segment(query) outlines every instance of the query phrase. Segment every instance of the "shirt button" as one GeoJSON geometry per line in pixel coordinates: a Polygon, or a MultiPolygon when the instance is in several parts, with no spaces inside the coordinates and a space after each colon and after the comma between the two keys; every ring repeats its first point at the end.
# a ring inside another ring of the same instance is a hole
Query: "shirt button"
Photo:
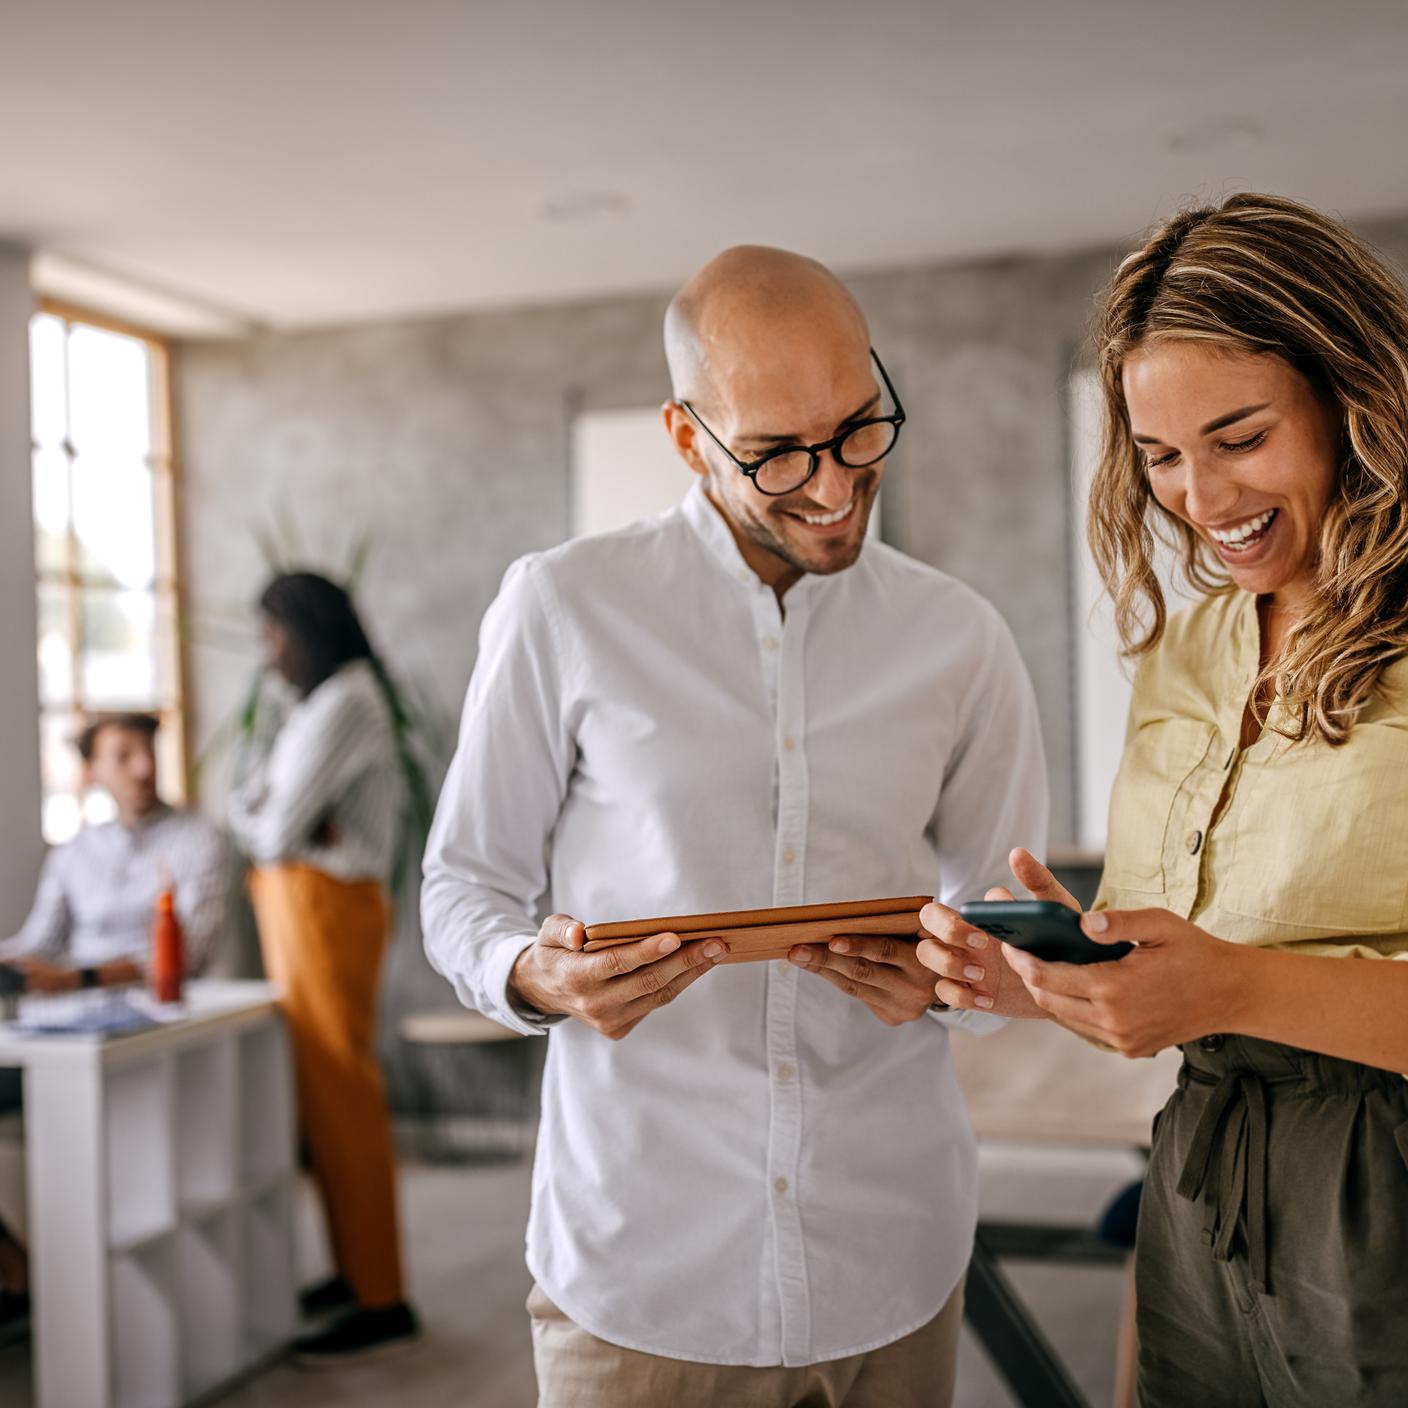
{"type": "Polygon", "coordinates": [[[764,649],[770,651],[775,650],[778,646],[778,641],[776,637],[772,636],[766,636],[761,639],[761,644],[764,649]]]}
{"type": "Polygon", "coordinates": [[[777,972],[786,973],[790,970],[792,966],[789,960],[785,959],[780,959],[776,961],[777,972]]]}
{"type": "Polygon", "coordinates": [[[795,738],[789,735],[784,740],[784,750],[791,753],[796,747],[795,738]]]}
{"type": "Polygon", "coordinates": [[[1203,831],[1195,829],[1189,833],[1186,839],[1186,847],[1189,854],[1195,856],[1199,853],[1204,838],[1203,831]]]}
{"type": "Polygon", "coordinates": [[[795,1074],[795,1068],[790,1064],[785,1062],[778,1065],[776,1073],[778,1081],[786,1083],[791,1081],[795,1074]]]}
{"type": "Polygon", "coordinates": [[[746,570],[739,570],[738,574],[738,580],[746,585],[752,582],[752,574],[746,570]]]}
{"type": "Polygon", "coordinates": [[[1198,1044],[1203,1051],[1212,1054],[1219,1052],[1223,1049],[1225,1039],[1222,1034],[1210,1034],[1200,1039],[1198,1044]]]}
{"type": "Polygon", "coordinates": [[[796,858],[795,853],[791,848],[786,848],[782,854],[782,859],[784,863],[789,865],[794,863],[796,858]]]}
{"type": "Polygon", "coordinates": [[[780,1177],[775,1180],[774,1185],[775,1191],[779,1194],[786,1194],[790,1186],[788,1180],[784,1177],[780,1177]]]}

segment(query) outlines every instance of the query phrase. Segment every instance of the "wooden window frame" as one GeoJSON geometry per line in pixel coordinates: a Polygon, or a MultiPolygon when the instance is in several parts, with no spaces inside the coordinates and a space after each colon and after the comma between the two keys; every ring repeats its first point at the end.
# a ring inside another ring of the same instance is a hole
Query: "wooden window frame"
{"type": "MultiPolygon", "coordinates": [[[[153,710],[161,720],[175,764],[175,776],[161,776],[162,799],[180,804],[188,801],[190,748],[188,698],[188,665],[184,623],[187,618],[187,600],[179,528],[180,468],[176,453],[176,433],[172,387],[172,345],[168,338],[152,330],[73,303],[42,297],[35,303],[34,314],[54,316],[64,323],[66,340],[75,326],[83,325],[139,340],[149,349],[151,446],[145,460],[152,477],[156,559],[153,580],[146,590],[155,598],[157,647],[167,653],[159,663],[158,678],[171,681],[170,697],[159,700],[153,710]],[[169,636],[163,640],[162,611],[168,604],[171,615],[169,636]]],[[[35,557],[36,610],[42,585],[58,585],[68,590],[70,606],[69,639],[73,655],[72,699],[63,705],[38,700],[38,720],[60,716],[85,717],[92,711],[83,699],[81,654],[82,638],[81,606],[83,589],[94,586],[77,571],[73,504],[70,499],[67,530],[67,560],[64,570],[42,568],[35,557]]],[[[71,473],[74,457],[73,445],[64,446],[71,473]]],[[[39,447],[31,439],[31,457],[39,447]]]]}

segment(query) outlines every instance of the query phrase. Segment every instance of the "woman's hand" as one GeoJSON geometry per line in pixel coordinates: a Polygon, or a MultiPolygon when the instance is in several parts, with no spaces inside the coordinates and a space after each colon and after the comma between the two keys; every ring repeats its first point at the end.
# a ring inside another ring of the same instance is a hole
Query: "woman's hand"
{"type": "MultiPolygon", "coordinates": [[[[921,922],[927,935],[916,948],[920,962],[940,977],[934,988],[937,998],[952,1008],[990,1011],[1000,1015],[1027,1018],[1042,1018],[1048,1016],[1007,963],[1006,947],[962,919],[956,911],[935,901],[921,910],[921,922]]],[[[1019,848],[1011,853],[1009,861],[1015,878],[1034,898],[1059,902],[1080,913],[1080,905],[1029,852],[1019,848]]],[[[1013,894],[1005,888],[992,888],[984,895],[987,900],[1012,900],[1013,894]]]]}
{"type": "Polygon", "coordinates": [[[1151,1056],[1165,1048],[1228,1029],[1245,961],[1254,952],[1216,938],[1183,918],[1162,909],[1087,913],[1081,927],[1095,943],[1131,942],[1138,946],[1119,961],[1085,965],[1045,962],[1004,944],[1007,960],[1038,1007],[1066,1028],[1130,1057],[1151,1056]]]}

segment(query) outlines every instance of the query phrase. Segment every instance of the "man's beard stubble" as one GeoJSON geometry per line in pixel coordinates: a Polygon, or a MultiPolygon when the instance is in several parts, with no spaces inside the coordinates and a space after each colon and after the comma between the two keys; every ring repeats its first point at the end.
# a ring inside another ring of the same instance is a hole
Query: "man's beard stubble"
{"type": "Polygon", "coordinates": [[[743,521],[741,525],[746,536],[753,542],[801,573],[829,575],[849,568],[854,564],[863,548],[878,485],[878,477],[873,470],[853,481],[859,519],[859,529],[854,548],[844,560],[808,560],[800,555],[790,543],[772,529],[769,515],[743,521]]]}

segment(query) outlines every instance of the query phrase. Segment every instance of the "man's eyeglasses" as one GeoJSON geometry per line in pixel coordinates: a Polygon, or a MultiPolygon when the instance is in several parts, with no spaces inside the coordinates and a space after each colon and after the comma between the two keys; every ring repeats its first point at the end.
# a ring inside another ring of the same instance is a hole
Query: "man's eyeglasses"
{"type": "Polygon", "coordinates": [[[679,403],[761,493],[770,496],[780,496],[799,490],[818,470],[821,455],[829,451],[840,464],[850,469],[861,469],[878,463],[893,449],[906,416],[883,365],[872,347],[870,352],[895,410],[888,416],[870,417],[851,422],[829,440],[806,446],[784,445],[750,461],[740,460],[707,425],[687,400],[679,403]]]}

